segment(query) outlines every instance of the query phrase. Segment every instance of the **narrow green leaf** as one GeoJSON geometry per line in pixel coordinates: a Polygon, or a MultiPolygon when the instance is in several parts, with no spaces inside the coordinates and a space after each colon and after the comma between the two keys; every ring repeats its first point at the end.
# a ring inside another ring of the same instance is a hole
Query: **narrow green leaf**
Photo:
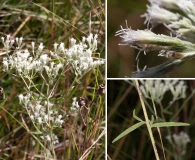
{"type": "Polygon", "coordinates": [[[151,119],[150,123],[151,122],[152,125],[154,122],[154,116],[152,114],[151,119]]]}
{"type": "Polygon", "coordinates": [[[31,132],[31,133],[36,135],[39,134],[44,134],[41,132],[31,132]]]}
{"type": "Polygon", "coordinates": [[[140,122],[139,122],[127,129],[114,139],[112,142],[113,144],[115,142],[129,133],[133,131],[138,128],[144,124],[146,123],[142,121],[140,122]]]}
{"type": "Polygon", "coordinates": [[[190,124],[189,123],[177,122],[163,122],[159,123],[155,123],[151,126],[154,127],[167,127],[180,126],[189,126],[190,124]]]}
{"type": "Polygon", "coordinates": [[[135,108],[133,111],[133,117],[137,120],[141,122],[142,121],[143,123],[143,120],[136,116],[135,112],[135,108]]]}

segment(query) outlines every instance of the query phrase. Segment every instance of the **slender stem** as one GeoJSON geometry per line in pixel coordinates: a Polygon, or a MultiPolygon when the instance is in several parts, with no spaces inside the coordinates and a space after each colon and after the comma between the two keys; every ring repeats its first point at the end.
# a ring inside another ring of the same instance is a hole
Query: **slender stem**
{"type": "Polygon", "coordinates": [[[145,105],[143,99],[141,91],[139,85],[138,80],[135,80],[136,85],[138,93],[140,98],[141,104],[144,114],[146,124],[149,134],[153,148],[155,154],[156,160],[160,160],[156,146],[154,138],[150,124],[150,121],[148,117],[145,105]]]}
{"type": "MultiPolygon", "coordinates": [[[[166,160],[165,150],[164,149],[164,145],[162,140],[162,136],[160,130],[159,126],[158,128],[157,126],[157,131],[158,131],[161,143],[163,152],[164,158],[166,160]]],[[[156,107],[154,102],[152,98],[151,100],[152,100],[153,107],[155,114],[157,122],[159,119],[157,113],[156,107]]],[[[163,118],[165,119],[165,118],[163,114],[163,108],[161,102],[159,103],[161,107],[161,113],[163,118]]],[[[150,92],[150,94],[151,94],[151,93],[150,92]]]]}

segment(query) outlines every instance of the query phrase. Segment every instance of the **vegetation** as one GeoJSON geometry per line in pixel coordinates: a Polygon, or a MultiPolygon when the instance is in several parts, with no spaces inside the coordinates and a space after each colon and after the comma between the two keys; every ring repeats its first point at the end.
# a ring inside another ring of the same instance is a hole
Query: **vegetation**
{"type": "Polygon", "coordinates": [[[22,0],[18,1],[11,0],[0,3],[0,13],[1,17],[0,24],[1,35],[0,50],[0,108],[0,159],[7,159],[81,159],[105,159],[105,109],[104,86],[105,81],[104,77],[105,35],[105,6],[104,1],[66,1],[58,2],[54,0],[50,1],[26,1],[22,0]]]}
{"type": "Polygon", "coordinates": [[[146,159],[164,159],[169,160],[194,159],[195,156],[193,152],[195,146],[193,144],[194,140],[194,120],[193,116],[194,112],[194,98],[195,90],[194,81],[168,80],[140,80],[138,86],[141,89],[137,89],[137,83],[135,86],[135,81],[108,81],[108,155],[108,159],[134,159],[139,160],[146,159]],[[113,86],[121,86],[119,87],[114,87],[116,92],[113,92],[113,86]],[[138,92],[139,90],[141,91],[141,98],[138,92]]]}

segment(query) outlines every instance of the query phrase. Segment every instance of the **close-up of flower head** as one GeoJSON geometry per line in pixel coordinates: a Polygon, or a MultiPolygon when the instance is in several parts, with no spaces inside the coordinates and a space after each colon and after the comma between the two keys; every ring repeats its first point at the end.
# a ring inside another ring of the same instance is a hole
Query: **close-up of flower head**
{"type": "MultiPolygon", "coordinates": [[[[120,75],[124,77],[141,78],[182,78],[188,78],[195,77],[194,73],[189,70],[193,65],[193,59],[195,56],[195,39],[193,38],[195,34],[194,27],[195,29],[195,2],[188,0],[177,0],[179,1],[171,0],[163,0],[157,1],[153,0],[149,0],[149,4],[147,4],[146,13],[140,13],[139,18],[143,20],[143,25],[138,28],[134,27],[136,25],[132,22],[136,23],[140,22],[135,19],[123,19],[124,23],[119,25],[120,29],[115,32],[115,36],[120,37],[118,44],[119,47],[118,54],[125,54],[125,49],[127,54],[131,54],[131,56],[122,55],[129,58],[129,73],[124,73],[120,75]],[[136,49],[128,52],[126,46],[136,49]],[[148,29],[139,29],[144,27],[148,29]]],[[[125,67],[125,64],[122,65],[122,58],[120,67],[125,67]]],[[[137,2],[138,6],[142,7],[141,3],[137,2]]],[[[132,2],[132,6],[136,4],[136,2],[132,2]]],[[[108,50],[108,54],[112,54],[112,52],[108,50]]],[[[109,77],[112,74],[111,69],[109,77]]],[[[131,13],[133,15],[133,9],[131,13]]]]}

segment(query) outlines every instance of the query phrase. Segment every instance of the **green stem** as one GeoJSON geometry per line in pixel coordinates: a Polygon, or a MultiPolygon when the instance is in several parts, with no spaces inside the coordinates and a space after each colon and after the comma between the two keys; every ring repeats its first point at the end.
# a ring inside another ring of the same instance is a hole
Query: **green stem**
{"type": "Polygon", "coordinates": [[[138,93],[140,98],[142,109],[143,110],[146,124],[149,134],[153,148],[155,154],[156,160],[160,160],[156,146],[154,138],[150,124],[150,120],[149,120],[145,105],[143,99],[141,91],[139,87],[139,85],[138,80],[135,80],[135,81],[137,88],[138,93]]]}

